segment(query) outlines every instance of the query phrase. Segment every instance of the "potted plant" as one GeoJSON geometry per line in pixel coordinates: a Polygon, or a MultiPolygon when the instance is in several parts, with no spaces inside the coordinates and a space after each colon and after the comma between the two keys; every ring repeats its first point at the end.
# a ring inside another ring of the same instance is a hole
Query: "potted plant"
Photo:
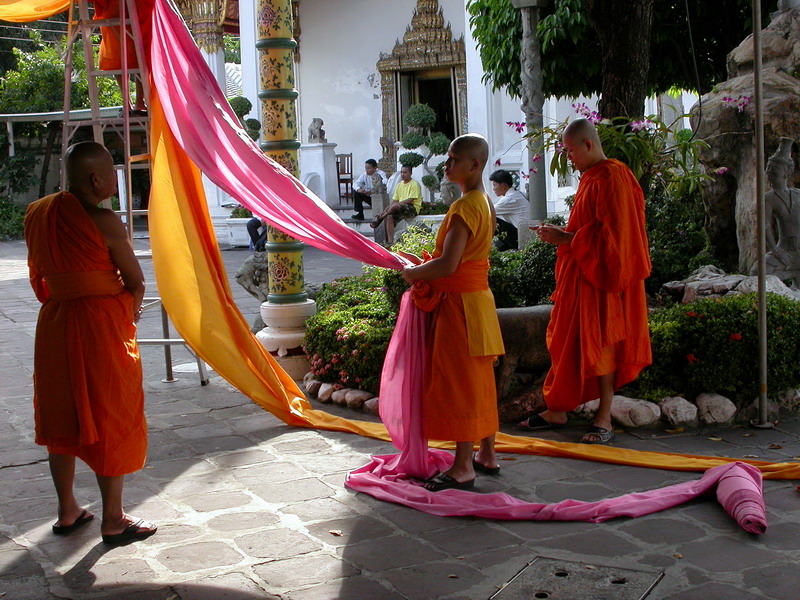
{"type": "Polygon", "coordinates": [[[443,133],[430,131],[436,124],[436,112],[426,104],[416,104],[409,107],[404,116],[404,123],[407,127],[408,131],[401,140],[403,147],[411,151],[400,155],[398,159],[401,165],[413,168],[422,164],[425,174],[422,178],[422,183],[432,194],[438,191],[442,173],[438,167],[434,170],[427,163],[432,156],[438,156],[446,154],[450,141],[443,133]]]}
{"type": "Polygon", "coordinates": [[[230,214],[226,220],[227,238],[230,245],[236,247],[250,247],[250,238],[247,229],[247,224],[253,216],[252,212],[244,206],[238,205],[232,209],[230,214]]]}

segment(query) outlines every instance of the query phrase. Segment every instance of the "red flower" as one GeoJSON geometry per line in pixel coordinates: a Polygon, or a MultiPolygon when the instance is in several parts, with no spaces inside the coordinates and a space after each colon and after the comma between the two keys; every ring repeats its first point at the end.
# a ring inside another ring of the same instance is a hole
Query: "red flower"
{"type": "Polygon", "coordinates": [[[742,339],[742,335],[739,333],[731,333],[729,337],[731,340],[738,341],[742,339]]]}
{"type": "Polygon", "coordinates": [[[687,356],[686,354],[687,361],[691,364],[699,362],[699,359],[693,354],[688,354],[687,356]]]}
{"type": "Polygon", "coordinates": [[[689,311],[685,314],[690,317],[694,317],[698,315],[693,311],[689,311]]]}

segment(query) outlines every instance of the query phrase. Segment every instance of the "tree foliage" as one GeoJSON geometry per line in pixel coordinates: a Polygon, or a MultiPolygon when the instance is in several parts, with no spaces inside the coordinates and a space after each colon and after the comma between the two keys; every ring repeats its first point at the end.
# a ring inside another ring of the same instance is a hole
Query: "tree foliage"
{"type": "MultiPolygon", "coordinates": [[[[689,0],[688,4],[694,49],[694,56],[688,33],[686,3],[676,0],[659,0],[655,2],[650,47],[650,67],[647,79],[647,91],[652,94],[664,92],[673,88],[695,90],[705,93],[717,83],[726,79],[726,57],[752,30],[751,0],[689,0]],[[699,82],[694,72],[695,64],[699,74],[699,82]]],[[[543,88],[546,96],[569,97],[599,93],[602,89],[601,56],[600,42],[582,0],[553,0],[548,7],[541,11],[538,32],[542,53],[543,88]]],[[[467,8],[485,72],[483,80],[495,90],[503,89],[515,97],[519,97],[520,75],[520,41],[523,37],[520,11],[512,6],[511,0],[468,0],[467,8]]],[[[766,22],[772,6],[762,2],[762,19],[766,22]]]]}

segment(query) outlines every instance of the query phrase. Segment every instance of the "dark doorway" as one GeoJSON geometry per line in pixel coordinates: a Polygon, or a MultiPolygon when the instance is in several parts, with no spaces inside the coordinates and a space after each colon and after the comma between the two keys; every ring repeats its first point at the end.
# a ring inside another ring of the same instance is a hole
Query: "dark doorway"
{"type": "Polygon", "coordinates": [[[427,104],[436,112],[437,120],[433,130],[442,133],[452,140],[456,135],[451,79],[449,78],[418,79],[418,87],[419,103],[427,104]]]}

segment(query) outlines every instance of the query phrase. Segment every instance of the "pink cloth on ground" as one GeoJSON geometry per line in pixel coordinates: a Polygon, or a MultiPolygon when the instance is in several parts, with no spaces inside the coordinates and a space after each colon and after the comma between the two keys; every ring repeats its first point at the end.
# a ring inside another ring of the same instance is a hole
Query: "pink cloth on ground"
{"type": "Polygon", "coordinates": [[[350,473],[345,480],[347,486],[375,497],[439,516],[473,516],[505,520],[572,520],[600,522],[617,517],[637,517],[673,507],[711,491],[717,485],[717,496],[726,511],[748,532],[763,533],[766,528],[766,519],[761,491],[761,475],[757,468],[743,463],[729,463],[709,469],[700,479],[645,492],[639,492],[594,502],[585,502],[568,499],[554,504],[528,503],[504,493],[481,494],[453,489],[432,493],[421,486],[421,480],[447,469],[452,462],[452,455],[446,451],[427,448],[427,441],[424,437],[421,395],[426,347],[427,314],[416,307],[407,292],[403,297],[397,324],[389,346],[382,374],[379,405],[380,414],[400,454],[373,456],[370,463],[350,473]]]}

